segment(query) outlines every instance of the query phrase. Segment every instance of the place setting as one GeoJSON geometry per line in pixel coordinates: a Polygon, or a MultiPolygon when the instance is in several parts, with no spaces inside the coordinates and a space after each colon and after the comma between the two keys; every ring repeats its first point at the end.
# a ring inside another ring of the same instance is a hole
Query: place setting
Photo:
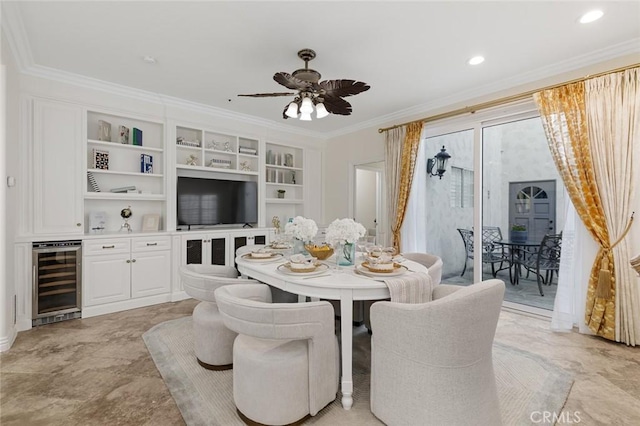
{"type": "Polygon", "coordinates": [[[284,255],[281,253],[275,252],[265,247],[244,254],[240,256],[242,260],[250,262],[259,263],[269,263],[278,261],[283,259],[284,255]]]}
{"type": "Polygon", "coordinates": [[[285,275],[303,277],[313,277],[325,274],[331,270],[328,265],[320,261],[314,257],[301,254],[296,254],[289,257],[289,261],[277,267],[277,271],[285,275]]]}
{"type": "Polygon", "coordinates": [[[363,257],[363,261],[355,266],[354,271],[355,274],[362,275],[375,280],[381,281],[388,278],[401,276],[410,271],[407,267],[401,264],[405,259],[400,255],[395,255],[396,250],[392,247],[383,248],[379,246],[367,247],[367,251],[363,257]]]}

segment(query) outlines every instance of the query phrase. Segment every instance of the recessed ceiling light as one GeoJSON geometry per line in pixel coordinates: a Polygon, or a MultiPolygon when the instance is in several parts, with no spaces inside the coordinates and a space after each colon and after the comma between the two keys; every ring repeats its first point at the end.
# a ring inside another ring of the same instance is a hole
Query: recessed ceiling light
{"type": "Polygon", "coordinates": [[[155,58],[151,56],[144,56],[143,59],[143,61],[149,64],[155,64],[157,62],[155,58]]]}
{"type": "Polygon", "coordinates": [[[579,22],[584,24],[593,22],[599,19],[603,16],[603,12],[600,10],[593,10],[589,12],[588,12],[581,16],[579,20],[579,22]]]}
{"type": "Polygon", "coordinates": [[[482,63],[486,59],[482,56],[475,56],[468,60],[468,64],[473,65],[477,65],[482,63]]]}

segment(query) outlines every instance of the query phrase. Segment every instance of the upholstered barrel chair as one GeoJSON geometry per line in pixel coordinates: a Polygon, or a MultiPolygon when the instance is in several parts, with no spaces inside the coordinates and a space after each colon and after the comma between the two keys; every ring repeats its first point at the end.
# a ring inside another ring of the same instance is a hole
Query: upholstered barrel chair
{"type": "Polygon", "coordinates": [[[225,326],[239,334],[235,341],[233,349],[233,393],[235,405],[242,418],[248,422],[255,422],[267,425],[283,425],[293,423],[314,415],[336,398],[339,376],[339,356],[338,343],[334,331],[333,309],[328,302],[292,303],[271,303],[271,292],[266,284],[249,284],[240,286],[224,286],[214,292],[225,326]]]}
{"type": "Polygon", "coordinates": [[[371,385],[371,409],[374,415],[388,425],[501,425],[501,418],[492,359],[492,346],[505,289],[504,282],[494,279],[468,286],[440,285],[434,288],[431,302],[420,304],[407,304],[377,301],[371,308],[371,320],[374,331],[372,338],[371,385]]]}
{"type": "Polygon", "coordinates": [[[224,285],[246,283],[255,281],[239,280],[236,268],[216,265],[195,265],[191,264],[180,267],[180,277],[185,291],[189,296],[201,301],[194,309],[193,314],[194,348],[198,363],[206,369],[221,370],[232,368],[232,350],[233,342],[237,334],[225,327],[217,307],[214,293],[215,289],[224,285]]]}

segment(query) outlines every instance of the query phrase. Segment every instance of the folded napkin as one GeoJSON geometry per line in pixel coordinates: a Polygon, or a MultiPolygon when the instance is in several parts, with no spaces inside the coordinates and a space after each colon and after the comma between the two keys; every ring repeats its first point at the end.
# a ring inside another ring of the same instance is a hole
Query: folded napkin
{"type": "Polygon", "coordinates": [[[631,259],[630,262],[631,265],[640,276],[640,254],[638,254],[638,255],[631,259]]]}
{"type": "Polygon", "coordinates": [[[385,279],[384,281],[389,289],[391,298],[391,302],[406,303],[425,303],[431,301],[432,297],[432,281],[430,276],[423,272],[415,272],[417,273],[406,274],[401,277],[385,279]]]}

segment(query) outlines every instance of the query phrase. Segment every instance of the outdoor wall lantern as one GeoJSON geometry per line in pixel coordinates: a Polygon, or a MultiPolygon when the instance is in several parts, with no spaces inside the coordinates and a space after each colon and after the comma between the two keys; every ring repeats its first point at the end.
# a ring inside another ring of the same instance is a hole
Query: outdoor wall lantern
{"type": "Polygon", "coordinates": [[[433,157],[427,160],[427,173],[431,176],[438,176],[441,180],[443,175],[446,171],[447,162],[451,157],[449,153],[447,153],[445,147],[443,146],[440,152],[433,157]],[[436,173],[433,173],[434,165],[436,169],[436,173]]]}

